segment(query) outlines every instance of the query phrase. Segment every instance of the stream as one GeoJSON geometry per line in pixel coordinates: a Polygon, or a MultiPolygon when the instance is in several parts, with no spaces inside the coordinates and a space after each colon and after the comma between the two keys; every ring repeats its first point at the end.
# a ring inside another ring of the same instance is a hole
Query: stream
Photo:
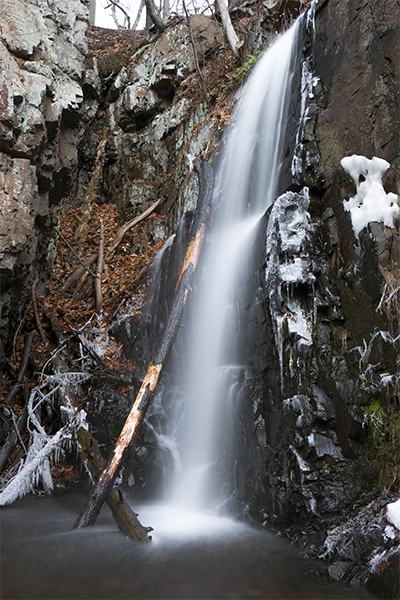
{"type": "Polygon", "coordinates": [[[76,531],[71,528],[84,502],[84,497],[74,494],[65,494],[59,497],[47,498],[29,497],[1,510],[1,598],[6,599],[177,599],[315,599],[362,599],[373,598],[366,589],[317,580],[307,573],[318,566],[318,561],[307,561],[299,558],[296,548],[280,538],[228,518],[216,517],[211,514],[191,514],[164,504],[135,507],[143,524],[153,526],[153,541],[149,544],[141,546],[122,536],[117,529],[108,508],[104,506],[95,527],[76,531]]]}

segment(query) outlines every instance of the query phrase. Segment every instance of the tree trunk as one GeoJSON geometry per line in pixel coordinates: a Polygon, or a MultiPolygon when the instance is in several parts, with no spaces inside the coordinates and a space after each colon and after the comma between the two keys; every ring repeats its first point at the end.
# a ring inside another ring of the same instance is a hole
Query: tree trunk
{"type": "MultiPolygon", "coordinates": [[[[145,0],[147,18],[149,16],[152,22],[156,27],[161,34],[166,28],[166,24],[163,20],[158,13],[153,0],[145,0]]],[[[146,27],[148,27],[147,20],[146,18],[146,27]]]]}
{"type": "Polygon", "coordinates": [[[199,194],[191,234],[191,240],[188,246],[174,294],[171,309],[159,341],[152,361],[148,369],[130,413],[121,432],[107,466],[102,472],[96,485],[93,486],[84,508],[73,527],[80,528],[94,524],[104,502],[111,490],[119,467],[125,452],[134,439],[141,423],[151,402],[163,367],[166,361],[179,329],[181,318],[191,286],[205,232],[210,209],[214,183],[214,175],[212,167],[209,163],[196,159],[193,164],[199,179],[199,194]]]}
{"type": "Polygon", "coordinates": [[[233,27],[230,17],[227,5],[225,0],[216,0],[220,12],[223,25],[226,34],[230,45],[235,57],[239,55],[238,51],[243,44],[243,41],[240,41],[233,27]]]}

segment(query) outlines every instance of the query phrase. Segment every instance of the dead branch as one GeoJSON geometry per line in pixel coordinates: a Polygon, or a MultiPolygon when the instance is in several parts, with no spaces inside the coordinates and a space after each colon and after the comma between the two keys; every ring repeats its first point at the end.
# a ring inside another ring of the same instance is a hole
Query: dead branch
{"type": "Polygon", "coordinates": [[[125,234],[131,229],[138,224],[144,220],[158,208],[162,204],[163,200],[162,197],[155,202],[147,209],[142,213],[130,221],[121,226],[108,249],[106,257],[106,261],[109,262],[116,249],[121,242],[125,234]]]}
{"type": "Polygon", "coordinates": [[[38,281],[38,277],[36,277],[32,285],[31,291],[32,295],[32,300],[35,319],[42,341],[45,345],[48,345],[48,341],[41,324],[38,312],[35,291],[36,285],[38,281]]]}
{"type": "Polygon", "coordinates": [[[17,381],[10,390],[4,400],[4,404],[8,405],[10,403],[19,387],[20,387],[23,381],[28,363],[33,337],[33,333],[29,333],[26,339],[24,351],[19,371],[17,377],[17,381]]]}
{"type": "Polygon", "coordinates": [[[58,298],[69,290],[69,288],[80,280],[84,274],[84,273],[88,271],[87,267],[95,263],[95,262],[99,254],[92,254],[85,260],[83,266],[81,265],[75,268],[74,270],[68,277],[64,284],[60,286],[55,295],[56,298],[58,298]]]}
{"type": "Polygon", "coordinates": [[[104,226],[103,221],[104,220],[100,219],[100,235],[98,255],[97,270],[95,281],[95,289],[96,307],[96,311],[97,315],[101,315],[102,309],[102,294],[101,283],[102,275],[104,268],[104,226]]]}
{"type": "Polygon", "coordinates": [[[8,460],[11,455],[27,425],[27,410],[25,409],[24,413],[18,420],[13,429],[8,436],[0,451],[0,473],[2,473],[6,465],[8,460]]]}
{"type": "MultiPolygon", "coordinates": [[[[141,525],[136,514],[124,500],[121,492],[114,490],[107,498],[106,502],[112,512],[113,517],[122,533],[130,538],[142,543],[150,541],[151,537],[147,534],[153,529],[141,525]]],[[[77,429],[76,434],[80,453],[86,465],[94,480],[96,480],[104,467],[105,462],[100,452],[97,442],[89,430],[82,426],[77,429]]],[[[59,404],[68,407],[71,403],[77,409],[79,404],[75,394],[75,388],[68,384],[59,390],[59,404]]],[[[53,360],[53,366],[58,373],[68,372],[69,370],[66,360],[69,354],[66,347],[63,353],[56,354],[53,360]]],[[[62,345],[65,339],[60,322],[53,312],[49,312],[49,319],[57,338],[59,344],[62,345]]]]}
{"type": "Polygon", "coordinates": [[[54,228],[57,234],[67,246],[78,261],[91,276],[95,277],[95,276],[80,258],[73,248],[66,239],[57,228],[54,228]]]}
{"type": "MultiPolygon", "coordinates": [[[[106,255],[106,262],[110,261],[116,249],[121,242],[125,234],[131,229],[149,216],[163,203],[163,199],[161,197],[142,213],[130,221],[121,226],[108,248],[106,255]]],[[[57,298],[66,293],[72,285],[80,280],[84,274],[85,270],[90,272],[94,276],[89,270],[88,267],[95,262],[98,257],[98,254],[92,254],[79,266],[70,274],[64,284],[56,291],[56,298],[57,298]]]]}
{"type": "Polygon", "coordinates": [[[81,252],[89,231],[89,227],[93,206],[98,195],[97,190],[101,179],[106,158],[106,146],[108,138],[108,127],[103,131],[103,135],[99,142],[93,170],[90,182],[86,191],[84,199],[80,209],[80,220],[75,233],[74,239],[79,241],[81,252]]]}

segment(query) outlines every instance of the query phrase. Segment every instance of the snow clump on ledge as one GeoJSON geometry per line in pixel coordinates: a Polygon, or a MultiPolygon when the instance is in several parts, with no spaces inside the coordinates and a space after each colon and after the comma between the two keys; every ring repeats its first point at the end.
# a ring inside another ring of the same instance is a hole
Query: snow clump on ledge
{"type": "Polygon", "coordinates": [[[388,521],[393,524],[396,528],[400,530],[400,499],[392,503],[388,504],[387,507],[387,511],[386,516],[388,521]]]}
{"type": "Polygon", "coordinates": [[[374,156],[371,160],[363,156],[355,155],[341,159],[341,164],[344,170],[350,175],[357,187],[357,193],[347,201],[343,201],[345,211],[350,211],[353,229],[357,238],[362,229],[370,222],[382,222],[389,227],[394,227],[394,219],[399,215],[400,209],[397,203],[398,199],[397,195],[393,193],[386,193],[382,184],[382,178],[383,174],[391,165],[383,159],[374,156]]]}

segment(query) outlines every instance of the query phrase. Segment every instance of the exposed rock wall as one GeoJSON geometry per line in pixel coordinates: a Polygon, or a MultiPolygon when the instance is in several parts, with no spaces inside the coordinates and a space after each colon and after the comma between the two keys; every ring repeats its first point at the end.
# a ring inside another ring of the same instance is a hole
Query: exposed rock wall
{"type": "MultiPolygon", "coordinates": [[[[175,231],[182,213],[194,206],[196,192],[190,173],[187,155],[197,156],[205,149],[211,133],[211,121],[205,118],[208,111],[205,103],[196,100],[181,91],[195,79],[199,88],[200,82],[197,74],[194,55],[186,21],[182,20],[163,34],[155,43],[141,49],[126,68],[119,73],[110,92],[110,103],[108,111],[111,127],[109,144],[110,162],[105,175],[106,196],[116,198],[122,219],[130,218],[146,208],[149,203],[162,196],[169,196],[164,209],[169,213],[169,233],[175,231]]],[[[213,20],[202,15],[192,15],[191,24],[199,61],[203,63],[206,53],[216,49],[223,41],[222,30],[213,20]]]]}
{"type": "Polygon", "coordinates": [[[58,223],[60,199],[67,195],[75,180],[78,156],[77,147],[80,137],[84,104],[86,111],[86,120],[90,119],[90,107],[95,110],[96,101],[92,98],[85,102],[85,93],[94,89],[84,65],[87,51],[88,2],[84,0],[57,1],[35,0],[24,2],[17,0],[2,0],[0,16],[0,204],[1,209],[0,232],[0,309],[1,313],[0,354],[10,340],[30,296],[30,289],[36,274],[42,282],[49,273],[56,246],[56,238],[52,228],[58,223]]]}
{"type": "MultiPolygon", "coordinates": [[[[360,1],[349,3],[342,0],[321,1],[316,6],[315,17],[306,19],[300,45],[304,52],[304,61],[298,75],[300,94],[292,114],[296,119],[300,112],[300,124],[289,123],[289,143],[294,147],[281,178],[281,194],[269,212],[266,242],[265,298],[258,298],[264,305],[263,317],[257,305],[251,311],[254,330],[264,327],[264,342],[258,348],[258,368],[253,367],[258,413],[264,416],[267,443],[259,442],[265,454],[264,479],[259,482],[252,508],[266,522],[288,530],[317,552],[321,540],[320,531],[331,527],[378,493],[376,486],[386,466],[366,453],[367,426],[364,418],[365,408],[376,400],[395,419],[399,409],[398,316],[390,292],[398,287],[400,242],[397,226],[392,228],[376,222],[371,223],[355,238],[349,213],[344,210],[343,201],[356,193],[355,185],[340,165],[341,158],[354,154],[384,158],[392,165],[383,180],[385,191],[400,193],[400,132],[399,121],[400,7],[396,1],[385,3],[360,1]],[[275,341],[273,349],[268,340],[272,335],[275,341]]],[[[354,581],[365,581],[367,571],[357,568],[357,561],[371,560],[376,548],[386,544],[385,527],[380,523],[375,532],[375,547],[371,540],[362,560],[356,551],[349,563],[332,570],[332,576],[354,581]]]]}

